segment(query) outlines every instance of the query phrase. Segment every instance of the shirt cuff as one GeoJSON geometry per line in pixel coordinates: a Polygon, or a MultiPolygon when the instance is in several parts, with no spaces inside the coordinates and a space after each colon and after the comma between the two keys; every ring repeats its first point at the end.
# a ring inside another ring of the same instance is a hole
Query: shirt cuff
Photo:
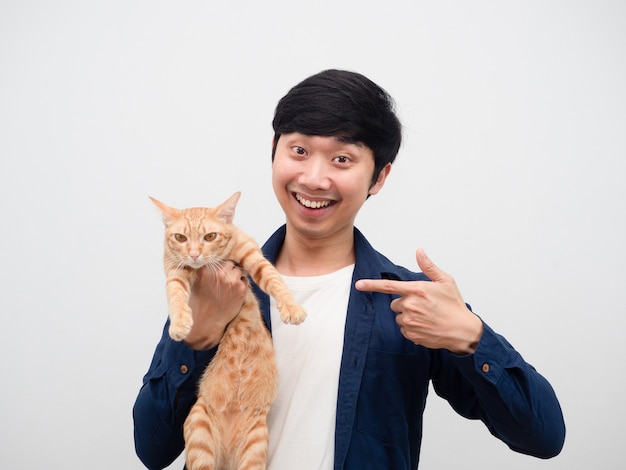
{"type": "Polygon", "coordinates": [[[195,388],[204,371],[217,352],[218,346],[205,350],[200,351],[191,349],[187,344],[182,341],[175,341],[168,337],[164,346],[163,355],[163,360],[168,376],[168,381],[171,387],[176,390],[186,385],[191,386],[195,388]]]}
{"type": "Polygon", "coordinates": [[[483,333],[476,349],[474,353],[457,357],[457,364],[462,372],[468,379],[477,378],[483,379],[495,385],[498,381],[503,373],[504,369],[514,367],[519,360],[519,355],[504,337],[496,333],[487,324],[483,322],[483,333]]]}

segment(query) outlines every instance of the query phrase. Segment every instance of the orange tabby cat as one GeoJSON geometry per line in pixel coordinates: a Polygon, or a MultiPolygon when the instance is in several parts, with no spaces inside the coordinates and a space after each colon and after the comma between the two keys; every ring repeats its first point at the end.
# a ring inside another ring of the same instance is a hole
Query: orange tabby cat
{"type": "MultiPolygon", "coordinates": [[[[240,311],[229,325],[219,345],[217,353],[200,380],[197,400],[184,423],[186,465],[189,470],[257,470],[265,469],[269,435],[266,423],[267,413],[275,397],[277,376],[274,352],[270,336],[262,319],[257,299],[250,288],[240,311]]],[[[232,223],[236,205],[241,193],[237,192],[222,204],[214,208],[175,209],[151,198],[162,211],[166,229],[164,263],[166,275],[170,318],[169,335],[176,340],[183,340],[193,325],[191,310],[187,304],[191,286],[196,278],[196,270],[206,266],[218,271],[225,261],[231,260],[245,269],[260,288],[276,299],[281,318],[285,323],[300,324],[307,314],[295,301],[279,274],[268,260],[264,258],[257,243],[232,223]]]]}

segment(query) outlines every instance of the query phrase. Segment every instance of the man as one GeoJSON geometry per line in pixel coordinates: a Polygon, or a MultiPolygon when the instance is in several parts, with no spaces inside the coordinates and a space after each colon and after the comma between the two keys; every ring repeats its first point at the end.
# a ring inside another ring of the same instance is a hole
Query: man
{"type": "MultiPolygon", "coordinates": [[[[265,321],[272,332],[279,372],[278,395],[269,414],[270,443],[268,469],[417,469],[422,432],[421,423],[429,383],[463,417],[482,420],[492,433],[515,450],[546,459],[560,453],[566,432],[559,403],[549,383],[502,338],[467,307],[452,278],[437,267],[420,248],[416,260],[423,273],[414,273],[395,265],[371,247],[354,225],[356,215],[369,196],[377,194],[383,187],[401,143],[401,127],[387,93],[363,75],[329,69],[300,82],[278,103],[273,123],[272,184],[287,221],[265,244],[264,251],[309,314],[305,322],[297,326],[281,324],[274,303],[257,289],[265,321]]],[[[182,424],[194,400],[196,381],[215,353],[224,330],[240,306],[248,281],[234,266],[218,280],[205,271],[194,286],[190,301],[194,316],[194,328],[184,343],[173,342],[164,331],[134,408],[136,451],[148,468],[164,468],[183,450],[182,424]]]]}

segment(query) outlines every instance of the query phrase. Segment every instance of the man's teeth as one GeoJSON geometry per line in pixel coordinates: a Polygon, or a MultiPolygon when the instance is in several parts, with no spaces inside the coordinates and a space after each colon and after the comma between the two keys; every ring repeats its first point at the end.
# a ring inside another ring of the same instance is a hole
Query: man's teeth
{"type": "Polygon", "coordinates": [[[296,198],[300,203],[301,204],[308,208],[312,208],[317,209],[327,207],[332,203],[328,200],[324,201],[311,201],[304,198],[300,195],[296,193],[296,198]]]}

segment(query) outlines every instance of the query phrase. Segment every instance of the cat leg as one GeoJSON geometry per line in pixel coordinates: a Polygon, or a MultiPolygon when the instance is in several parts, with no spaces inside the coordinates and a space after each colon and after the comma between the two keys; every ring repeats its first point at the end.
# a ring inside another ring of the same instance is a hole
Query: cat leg
{"type": "Polygon", "coordinates": [[[186,458],[186,468],[189,470],[219,470],[217,466],[220,455],[220,440],[219,432],[211,419],[204,400],[198,399],[191,409],[189,414],[184,424],[184,434],[186,458]]]}
{"type": "Polygon", "coordinates": [[[235,458],[237,470],[265,470],[267,465],[267,457],[269,442],[269,434],[266,422],[267,415],[267,411],[248,417],[249,426],[244,431],[241,436],[241,440],[238,446],[235,458]]]}
{"type": "Polygon", "coordinates": [[[191,286],[195,278],[195,272],[185,269],[173,271],[168,275],[166,284],[169,309],[170,322],[169,331],[170,337],[176,341],[180,341],[187,337],[193,325],[192,311],[188,304],[191,286]]]}
{"type": "Polygon", "coordinates": [[[242,260],[243,266],[260,288],[276,300],[281,319],[284,323],[297,325],[303,322],[306,317],[306,312],[295,300],[291,292],[285,284],[281,276],[271,263],[259,253],[253,252],[246,259],[242,260]]]}

